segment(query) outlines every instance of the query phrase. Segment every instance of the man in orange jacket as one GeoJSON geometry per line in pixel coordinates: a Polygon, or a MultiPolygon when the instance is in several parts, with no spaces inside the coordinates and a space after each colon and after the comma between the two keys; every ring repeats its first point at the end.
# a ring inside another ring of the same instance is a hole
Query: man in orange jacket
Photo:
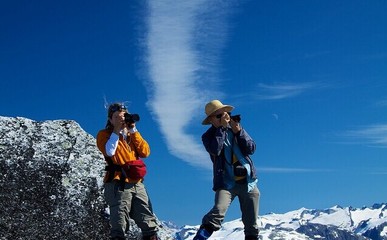
{"type": "Polygon", "coordinates": [[[149,200],[143,181],[143,177],[145,173],[145,166],[140,158],[147,158],[150,154],[150,148],[147,142],[143,138],[136,128],[136,123],[138,115],[128,113],[127,109],[123,104],[117,103],[109,105],[108,112],[108,120],[105,128],[97,133],[97,146],[104,156],[108,165],[106,168],[107,172],[104,178],[104,195],[110,211],[110,223],[111,227],[110,234],[110,238],[115,240],[126,239],[125,233],[129,224],[129,217],[133,219],[142,232],[143,240],[157,240],[158,225],[155,217],[152,211],[149,200]],[[138,163],[142,163],[138,167],[138,163]]]}

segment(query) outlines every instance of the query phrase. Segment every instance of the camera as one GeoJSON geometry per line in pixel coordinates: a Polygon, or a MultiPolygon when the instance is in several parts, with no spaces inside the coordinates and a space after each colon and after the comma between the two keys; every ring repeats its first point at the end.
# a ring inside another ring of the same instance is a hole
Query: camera
{"type": "Polygon", "coordinates": [[[234,121],[239,123],[241,120],[240,113],[239,115],[235,115],[231,116],[230,114],[230,118],[234,121]]]}
{"type": "Polygon", "coordinates": [[[126,113],[124,115],[126,125],[127,124],[132,124],[139,121],[140,120],[140,116],[138,114],[134,114],[126,113]]]}
{"type": "Polygon", "coordinates": [[[236,166],[234,166],[234,175],[238,177],[243,177],[247,175],[247,170],[244,166],[240,165],[236,166]]]}
{"type": "Polygon", "coordinates": [[[247,170],[238,160],[237,162],[233,164],[234,175],[238,177],[243,177],[247,175],[247,170]]]}

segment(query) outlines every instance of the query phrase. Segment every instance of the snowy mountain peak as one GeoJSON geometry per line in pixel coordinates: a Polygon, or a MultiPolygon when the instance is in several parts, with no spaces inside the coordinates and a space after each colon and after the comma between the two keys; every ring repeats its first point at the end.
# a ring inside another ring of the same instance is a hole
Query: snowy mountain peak
{"type": "MultiPolygon", "coordinates": [[[[262,240],[283,239],[296,239],[300,240],[309,239],[369,239],[378,240],[387,239],[387,203],[375,204],[371,207],[364,207],[360,209],[351,207],[342,207],[337,205],[327,209],[319,210],[302,208],[282,214],[271,213],[259,217],[258,222],[261,229],[260,236],[262,240]]],[[[243,224],[240,218],[223,224],[222,229],[213,234],[210,240],[221,239],[243,239],[243,224]]],[[[199,226],[186,226],[177,234],[179,239],[184,239],[188,240],[192,239],[199,226]]]]}

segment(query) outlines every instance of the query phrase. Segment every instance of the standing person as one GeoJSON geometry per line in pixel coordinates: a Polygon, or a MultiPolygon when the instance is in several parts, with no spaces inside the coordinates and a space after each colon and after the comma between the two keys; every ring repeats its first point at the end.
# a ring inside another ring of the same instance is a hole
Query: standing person
{"type": "Polygon", "coordinates": [[[119,103],[114,103],[109,106],[108,111],[108,120],[105,128],[97,133],[97,146],[104,156],[107,163],[106,172],[104,179],[104,196],[110,210],[110,238],[115,240],[126,239],[125,233],[129,225],[129,217],[132,218],[141,230],[144,240],[158,240],[157,234],[158,230],[157,222],[151,208],[149,199],[143,181],[146,170],[145,166],[140,158],[147,158],[150,154],[150,148],[147,142],[143,138],[136,127],[136,123],[139,119],[138,114],[129,114],[126,107],[119,103]]]}
{"type": "Polygon", "coordinates": [[[242,221],[244,225],[245,240],[254,240],[258,239],[259,230],[257,223],[260,193],[257,187],[257,179],[254,165],[249,155],[253,154],[257,146],[254,141],[240,124],[240,115],[231,116],[231,112],[235,107],[228,105],[224,105],[218,100],[214,100],[206,104],[205,109],[206,117],[201,124],[211,126],[202,136],[202,141],[205,148],[209,154],[213,165],[213,189],[215,192],[215,203],[212,209],[203,217],[201,226],[193,240],[204,240],[209,238],[213,232],[219,230],[224,219],[227,210],[234,198],[238,197],[242,214],[242,221]]]}

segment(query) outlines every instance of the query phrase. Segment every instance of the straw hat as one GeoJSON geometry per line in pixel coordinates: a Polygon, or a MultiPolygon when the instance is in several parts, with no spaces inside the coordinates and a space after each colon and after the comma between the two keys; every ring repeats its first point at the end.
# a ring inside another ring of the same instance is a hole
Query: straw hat
{"type": "Polygon", "coordinates": [[[209,119],[210,116],[215,112],[220,109],[222,109],[226,112],[231,112],[234,108],[233,106],[229,105],[224,105],[218,100],[213,100],[206,104],[205,109],[205,114],[208,116],[202,121],[202,125],[208,125],[210,124],[209,119]]]}

